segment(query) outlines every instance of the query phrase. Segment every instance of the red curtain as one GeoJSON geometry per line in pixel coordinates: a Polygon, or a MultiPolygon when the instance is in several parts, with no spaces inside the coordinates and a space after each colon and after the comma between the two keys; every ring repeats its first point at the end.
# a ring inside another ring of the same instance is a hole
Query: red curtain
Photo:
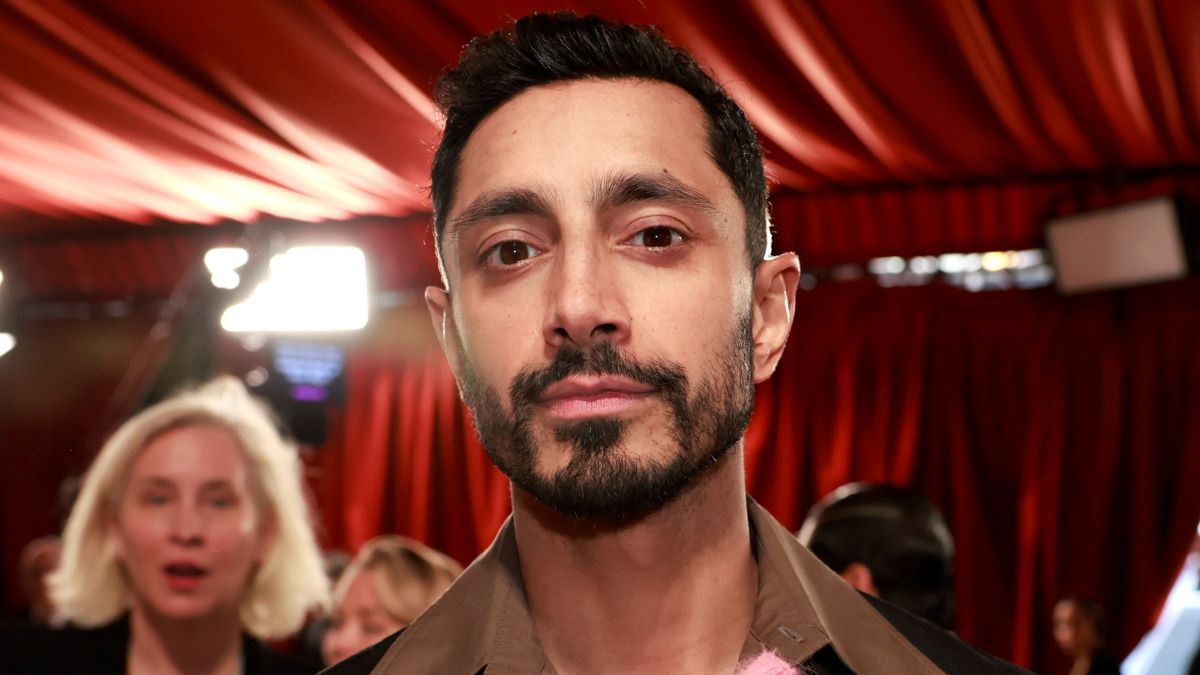
{"type": "Polygon", "coordinates": [[[1069,592],[1096,597],[1114,616],[1114,647],[1123,653],[1147,629],[1186,552],[1200,514],[1200,492],[1194,488],[1200,464],[1200,358],[1194,348],[1200,338],[1200,282],[1189,282],[1065,300],[1050,291],[971,294],[946,287],[886,290],[868,284],[831,286],[801,295],[796,331],[777,377],[761,387],[757,413],[748,438],[749,489],[789,526],[798,526],[808,504],[849,480],[887,481],[914,486],[940,504],[950,519],[958,547],[959,632],[971,642],[1041,671],[1056,664],[1048,619],[1054,600],[1069,592]]]}
{"type": "MultiPolygon", "coordinates": [[[[1033,248],[1044,245],[1043,226],[1049,218],[1160,196],[1170,196],[1193,209],[1200,207],[1200,172],[1193,169],[1146,177],[1090,176],[1030,182],[1015,182],[809,194],[787,191],[772,197],[772,212],[778,230],[779,250],[797,250],[804,264],[817,266],[864,261],[872,257],[934,255],[945,253],[1033,248]]],[[[1186,214],[1181,220],[1190,228],[1186,214]]]]}
{"type": "Polygon", "coordinates": [[[783,187],[816,190],[973,180],[997,180],[1113,170],[1179,168],[1200,162],[1200,49],[1197,45],[1200,5],[1190,0],[1063,0],[1056,2],[925,0],[916,2],[621,0],[442,0],[427,3],[386,0],[212,0],[188,3],[111,0],[14,0],[0,9],[0,215],[0,231],[12,234],[76,228],[74,216],[115,218],[126,221],[243,222],[263,214],[305,220],[425,213],[429,157],[439,126],[430,95],[434,79],[470,38],[534,11],[572,9],[655,26],[697,55],[729,89],[762,134],[774,175],[783,187]]]}
{"type": "MultiPolygon", "coordinates": [[[[793,337],[775,378],[760,386],[755,416],[747,435],[748,490],[789,527],[797,528],[810,504],[846,481],[885,481],[914,486],[942,506],[951,523],[958,546],[959,633],[995,654],[1042,671],[1060,666],[1050,638],[1049,610],[1062,593],[1080,593],[1098,598],[1114,617],[1115,648],[1125,651],[1148,628],[1189,544],[1200,513],[1200,492],[1193,487],[1200,467],[1200,382],[1200,281],[1189,281],[1067,300],[1047,290],[972,294],[946,286],[884,290],[868,282],[823,286],[800,295],[793,337]]],[[[427,349],[423,355],[385,361],[362,355],[351,364],[344,428],[319,460],[327,471],[320,499],[331,539],[353,548],[371,535],[393,531],[412,535],[467,561],[485,547],[509,509],[506,484],[480,448],[441,354],[427,349]]]]}

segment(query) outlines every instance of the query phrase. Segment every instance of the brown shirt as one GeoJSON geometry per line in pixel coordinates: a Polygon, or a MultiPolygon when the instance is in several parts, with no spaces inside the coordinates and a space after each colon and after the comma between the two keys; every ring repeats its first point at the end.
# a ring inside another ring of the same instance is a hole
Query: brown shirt
{"type": "MultiPolygon", "coordinates": [[[[752,626],[742,649],[743,661],[769,648],[794,664],[802,664],[824,647],[830,645],[844,664],[858,673],[936,674],[942,672],[849,586],[814,557],[762,507],[750,499],[749,511],[758,571],[758,590],[752,626]]],[[[469,675],[481,671],[487,674],[554,675],[536,634],[524,591],[511,517],[488,549],[438,601],[398,636],[371,672],[375,675],[426,673],[469,675]]]]}

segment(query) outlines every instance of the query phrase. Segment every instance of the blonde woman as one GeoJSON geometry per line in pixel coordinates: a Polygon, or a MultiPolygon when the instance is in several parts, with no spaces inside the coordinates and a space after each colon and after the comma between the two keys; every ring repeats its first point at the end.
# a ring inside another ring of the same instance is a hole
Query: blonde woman
{"type": "Polygon", "coordinates": [[[285,637],[300,628],[308,612],[328,605],[328,588],[303,495],[297,451],[279,436],[267,407],[252,398],[238,380],[221,376],[203,387],[177,395],[136,415],[119,428],[95,457],[65,528],[60,565],[48,581],[58,620],[73,627],[51,638],[19,672],[241,675],[313,671],[265,648],[259,640],[285,637]]]}
{"type": "Polygon", "coordinates": [[[335,608],[332,625],[322,639],[322,656],[327,664],[331,665],[373,644],[410,623],[440,596],[462,571],[461,566],[451,558],[411,539],[399,536],[379,536],[367,542],[340,578],[334,592],[335,608]]]}

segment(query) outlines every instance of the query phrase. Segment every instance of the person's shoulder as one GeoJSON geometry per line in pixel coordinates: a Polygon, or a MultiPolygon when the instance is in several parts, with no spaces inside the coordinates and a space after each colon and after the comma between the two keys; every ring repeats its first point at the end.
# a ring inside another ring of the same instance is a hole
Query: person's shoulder
{"type": "Polygon", "coordinates": [[[947,630],[909,613],[887,602],[868,595],[864,595],[874,608],[912,644],[942,670],[951,675],[966,673],[985,675],[994,674],[1020,674],[1029,672],[1015,665],[988,654],[963,641],[947,630]]]}
{"type": "MultiPolygon", "coordinates": [[[[1092,665],[1088,672],[1088,675],[1121,675],[1119,660],[1114,657],[1106,651],[1100,651],[1094,655],[1092,665]]],[[[1195,672],[1193,663],[1193,670],[1189,670],[1188,673],[1195,672]]],[[[1200,652],[1198,652],[1198,658],[1200,658],[1200,652]]]]}
{"type": "Polygon", "coordinates": [[[399,635],[403,634],[404,628],[369,647],[338,663],[334,664],[322,671],[320,675],[366,675],[372,671],[399,635]]]}

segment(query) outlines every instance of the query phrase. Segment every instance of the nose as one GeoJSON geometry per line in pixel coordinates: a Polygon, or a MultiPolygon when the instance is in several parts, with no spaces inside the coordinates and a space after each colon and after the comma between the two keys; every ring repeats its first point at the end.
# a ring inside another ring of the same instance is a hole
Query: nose
{"type": "Polygon", "coordinates": [[[550,296],[543,331],[546,343],[556,350],[568,343],[582,349],[587,349],[603,339],[619,345],[629,339],[631,319],[623,297],[623,291],[613,261],[595,246],[581,246],[572,249],[565,245],[550,276],[548,292],[550,296]]]}
{"type": "Polygon", "coordinates": [[[338,626],[334,625],[329,628],[323,637],[322,642],[322,652],[327,666],[337,663],[349,656],[349,650],[347,646],[347,629],[343,626],[338,626]]]}
{"type": "Polygon", "coordinates": [[[195,506],[185,503],[176,505],[171,521],[171,538],[174,543],[184,546],[195,546],[201,544],[203,540],[203,522],[202,517],[195,506]]]}

